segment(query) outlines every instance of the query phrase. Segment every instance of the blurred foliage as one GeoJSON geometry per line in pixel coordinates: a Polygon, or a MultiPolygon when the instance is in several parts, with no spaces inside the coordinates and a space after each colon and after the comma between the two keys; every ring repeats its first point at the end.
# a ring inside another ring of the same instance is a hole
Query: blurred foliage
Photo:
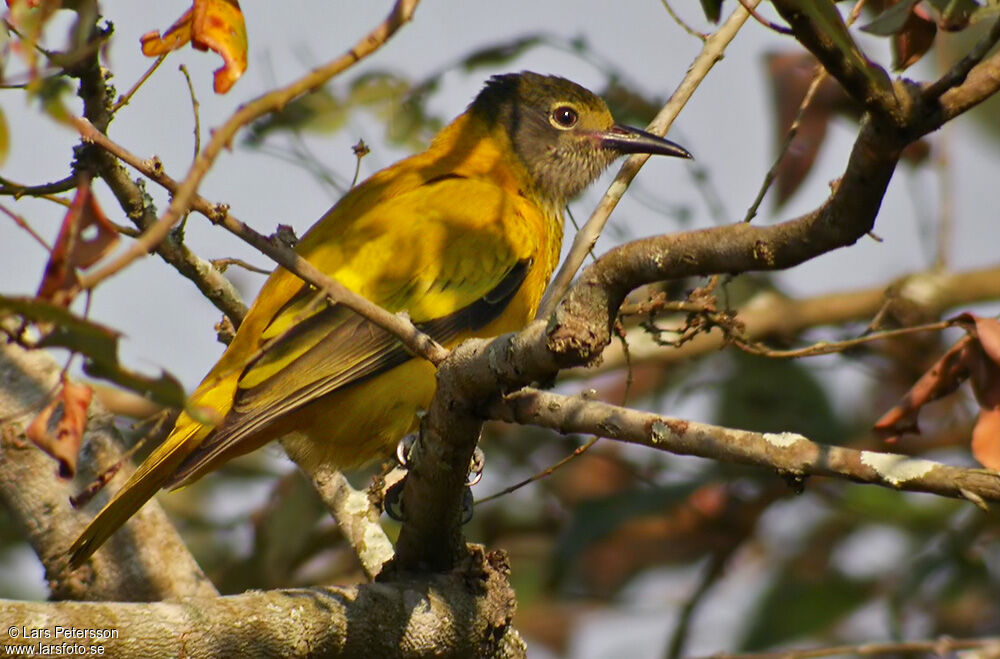
{"type": "Polygon", "coordinates": [[[185,407],[186,395],[182,386],[172,375],[164,372],[157,378],[148,377],[126,368],[118,360],[118,343],[120,335],[117,331],[77,316],[61,306],[35,298],[15,298],[0,295],[0,318],[8,315],[18,317],[22,323],[34,322],[43,330],[36,346],[44,348],[64,348],[84,356],[84,372],[93,377],[107,380],[166,406],[185,407]]]}

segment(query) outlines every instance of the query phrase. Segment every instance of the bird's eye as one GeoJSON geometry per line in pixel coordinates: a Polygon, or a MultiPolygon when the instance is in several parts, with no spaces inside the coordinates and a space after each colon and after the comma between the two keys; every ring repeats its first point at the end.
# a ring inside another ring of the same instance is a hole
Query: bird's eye
{"type": "Polygon", "coordinates": [[[552,120],[557,127],[566,129],[571,128],[578,122],[578,112],[569,106],[559,106],[552,111],[552,120]]]}

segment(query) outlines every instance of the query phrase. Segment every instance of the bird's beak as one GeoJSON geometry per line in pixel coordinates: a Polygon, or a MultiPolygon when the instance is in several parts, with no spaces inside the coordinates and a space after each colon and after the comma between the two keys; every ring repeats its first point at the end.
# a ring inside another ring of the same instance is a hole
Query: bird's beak
{"type": "Polygon", "coordinates": [[[675,143],[653,134],[633,127],[616,124],[609,129],[596,134],[599,147],[606,149],[613,150],[623,154],[629,154],[642,153],[687,158],[694,158],[687,150],[675,143]]]}

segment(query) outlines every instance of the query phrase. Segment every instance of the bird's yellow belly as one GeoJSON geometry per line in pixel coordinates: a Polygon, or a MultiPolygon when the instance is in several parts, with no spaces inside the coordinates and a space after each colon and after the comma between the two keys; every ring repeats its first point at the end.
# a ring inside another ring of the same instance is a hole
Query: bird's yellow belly
{"type": "Polygon", "coordinates": [[[288,415],[274,424],[273,436],[282,437],[285,449],[295,461],[308,467],[332,463],[342,468],[356,467],[376,459],[387,457],[402,437],[417,430],[419,423],[417,412],[428,408],[435,391],[435,367],[424,359],[411,359],[388,371],[329,394],[288,415]]]}
{"type": "MultiPolygon", "coordinates": [[[[359,381],[308,404],[278,420],[265,430],[268,440],[281,438],[284,448],[296,462],[307,468],[329,463],[348,470],[391,455],[400,439],[419,428],[419,413],[428,409],[436,389],[436,368],[429,362],[420,358],[413,358],[384,373],[359,381]]],[[[537,305],[537,295],[522,294],[514,297],[503,314],[487,326],[460,337],[446,347],[452,347],[471,337],[490,337],[521,329],[532,316],[537,305]]],[[[547,273],[538,273],[547,279],[547,273]]]]}

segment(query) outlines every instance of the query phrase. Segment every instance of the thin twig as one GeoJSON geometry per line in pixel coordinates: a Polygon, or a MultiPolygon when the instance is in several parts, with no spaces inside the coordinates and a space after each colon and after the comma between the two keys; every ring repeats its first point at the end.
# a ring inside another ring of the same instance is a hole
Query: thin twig
{"type": "Polygon", "coordinates": [[[795,118],[787,131],[781,147],[771,167],[765,176],[759,189],[758,193],[743,219],[745,223],[753,220],[764,198],[777,176],[778,169],[782,162],[797,134],[802,120],[812,101],[819,87],[828,75],[825,69],[817,63],[817,72],[800,104],[795,118]]]}
{"type": "Polygon", "coordinates": [[[175,192],[168,208],[158,220],[122,254],[110,263],[81,278],[80,288],[92,288],[120,271],[137,259],[146,255],[165,238],[171,229],[187,212],[196,194],[199,185],[221,151],[229,145],[238,130],[263,115],[285,106],[292,100],[323,85],[332,77],[340,73],[381,47],[403,24],[410,20],[419,0],[397,0],[389,14],[379,25],[342,56],[314,70],[283,88],[278,89],[243,105],[220,127],[213,132],[210,142],[191,166],[175,192]]]}
{"type": "Polygon", "coordinates": [[[765,18],[756,11],[755,7],[750,6],[749,0],[739,0],[740,3],[756,21],[765,27],[783,35],[790,35],[794,34],[793,30],[786,26],[779,25],[765,18]]]}
{"type": "Polygon", "coordinates": [[[250,272],[267,275],[271,274],[271,270],[255,266],[241,259],[232,257],[213,259],[209,261],[214,267],[223,273],[229,266],[234,265],[242,268],[250,272]]]}
{"type": "Polygon", "coordinates": [[[994,23],[986,36],[976,44],[972,50],[940,78],[923,89],[923,97],[928,100],[937,99],[947,91],[963,83],[974,67],[979,64],[1000,40],[1000,17],[994,23]]]}
{"type": "MultiPolygon", "coordinates": [[[[829,74],[821,64],[817,63],[817,72],[800,104],[796,116],[788,130],[783,143],[772,166],[767,173],[762,183],[757,196],[749,208],[743,222],[750,222],[756,215],[766,193],[776,178],[778,169],[792,143],[797,135],[802,120],[820,86],[829,74]]],[[[857,0],[846,22],[847,27],[851,25],[856,21],[866,0],[857,0]]]]}
{"type": "Polygon", "coordinates": [[[20,227],[24,230],[49,253],[52,253],[52,248],[26,221],[19,215],[13,212],[0,204],[0,211],[9,216],[20,227]]]}
{"type": "MultiPolygon", "coordinates": [[[[566,259],[545,294],[536,317],[541,318],[549,316],[568,289],[575,275],[599,237],[607,220],[641,167],[650,156],[645,154],[638,154],[629,157],[620,169],[614,180],[583,228],[576,236],[566,259]]],[[[721,58],[725,49],[749,17],[745,7],[739,6],[722,26],[706,39],[702,49],[675,92],[648,127],[649,132],[664,136],[675,118],[708,73],[721,58]]],[[[755,7],[760,0],[750,0],[755,7]]]]}
{"type": "Polygon", "coordinates": [[[184,75],[188,88],[192,106],[194,126],[193,125],[194,145],[194,158],[197,158],[201,150],[200,124],[199,109],[200,104],[197,99],[191,78],[187,69],[183,63],[178,67],[180,72],[184,75]]]}
{"type": "Polygon", "coordinates": [[[352,147],[352,151],[356,158],[355,169],[350,186],[352,190],[359,180],[362,158],[370,153],[370,149],[363,139],[359,139],[359,141],[352,147]]]}
{"type": "Polygon", "coordinates": [[[157,58],[154,62],[130,89],[115,102],[111,109],[112,114],[116,113],[120,108],[128,104],[137,91],[164,61],[168,53],[164,53],[157,58]]]}
{"type": "Polygon", "coordinates": [[[832,342],[819,342],[803,348],[784,350],[771,349],[758,343],[748,342],[736,337],[732,339],[735,345],[746,352],[771,358],[790,359],[839,353],[862,344],[893,338],[919,332],[940,331],[955,326],[955,322],[949,320],[921,325],[877,332],[847,340],[832,342]]]}
{"type": "Polygon", "coordinates": [[[0,195],[8,196],[12,196],[16,199],[24,196],[39,197],[61,193],[75,188],[77,184],[77,175],[73,173],[60,180],[42,184],[31,186],[19,184],[2,177],[0,177],[0,195]]]}
{"type": "Polygon", "coordinates": [[[661,2],[668,13],[678,26],[690,35],[704,42],[708,38],[708,34],[700,32],[689,26],[673,9],[667,0],[661,0],[661,2]]]}
{"type": "Polygon", "coordinates": [[[551,475],[557,470],[564,466],[593,446],[601,438],[594,435],[568,455],[541,471],[499,491],[475,501],[476,506],[512,493],[531,483],[538,481],[551,475]]]}
{"type": "Polygon", "coordinates": [[[735,547],[723,547],[712,553],[695,589],[687,598],[679,613],[678,619],[665,654],[666,659],[679,659],[682,655],[695,611],[713,585],[723,576],[725,566],[735,547]]]}

